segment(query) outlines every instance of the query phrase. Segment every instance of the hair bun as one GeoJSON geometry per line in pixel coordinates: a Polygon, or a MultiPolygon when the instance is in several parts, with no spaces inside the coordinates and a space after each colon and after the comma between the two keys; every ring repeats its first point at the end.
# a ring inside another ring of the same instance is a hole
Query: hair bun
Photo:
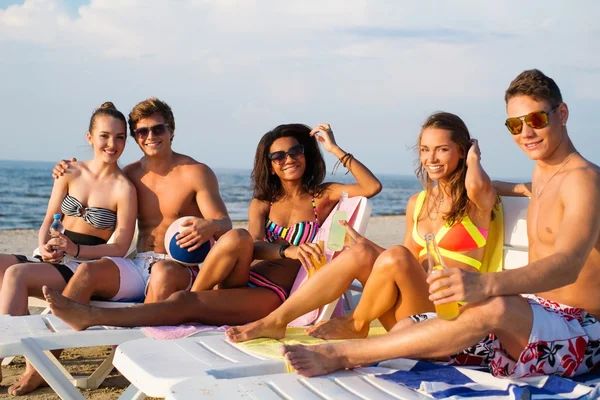
{"type": "Polygon", "coordinates": [[[114,104],[112,102],[108,101],[109,102],[104,102],[100,107],[100,109],[112,109],[116,110],[116,108],[114,104]]]}

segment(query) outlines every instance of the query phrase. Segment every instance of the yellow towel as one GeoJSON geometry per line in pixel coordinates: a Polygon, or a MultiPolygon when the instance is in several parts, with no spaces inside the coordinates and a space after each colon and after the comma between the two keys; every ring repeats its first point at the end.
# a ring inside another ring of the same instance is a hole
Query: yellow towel
{"type": "Polygon", "coordinates": [[[480,273],[493,272],[497,272],[502,270],[504,261],[503,255],[504,235],[504,228],[503,207],[499,196],[494,208],[494,219],[491,221],[483,258],[480,273]]]}
{"type": "MultiPolygon", "coordinates": [[[[327,341],[322,339],[309,336],[304,333],[306,328],[299,327],[297,328],[287,328],[285,337],[279,340],[264,338],[255,339],[236,344],[241,348],[249,352],[268,358],[285,360],[281,352],[281,346],[285,344],[290,344],[315,345],[330,342],[336,342],[341,340],[335,340],[327,341]]],[[[369,332],[369,336],[376,336],[385,334],[386,330],[382,327],[372,327],[369,332]]],[[[286,372],[294,372],[293,368],[286,362],[286,372]]]]}

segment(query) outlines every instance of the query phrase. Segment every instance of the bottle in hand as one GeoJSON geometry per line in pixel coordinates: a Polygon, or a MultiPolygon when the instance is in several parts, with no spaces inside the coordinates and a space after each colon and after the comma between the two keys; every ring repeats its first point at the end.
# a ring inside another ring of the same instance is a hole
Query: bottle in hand
{"type": "MultiPolygon", "coordinates": [[[[428,259],[428,273],[431,274],[436,271],[447,268],[443,261],[433,234],[430,233],[425,236],[428,259]]],[[[450,320],[456,318],[459,313],[458,303],[455,301],[453,302],[440,305],[435,305],[436,313],[440,319],[450,320]]],[[[441,287],[438,291],[448,288],[446,287],[441,287]]]]}
{"type": "Polygon", "coordinates": [[[338,206],[338,210],[334,214],[332,218],[329,235],[327,243],[328,248],[333,251],[341,251],[344,247],[344,243],[346,232],[346,227],[342,225],[338,222],[341,220],[347,221],[347,214],[345,210],[339,209],[343,201],[348,198],[348,194],[345,192],[343,192],[338,206]]]}
{"type": "Polygon", "coordinates": [[[49,242],[53,249],[58,250],[65,250],[67,244],[65,239],[59,237],[58,233],[63,234],[65,230],[63,225],[61,221],[61,214],[54,214],[52,223],[49,230],[50,236],[51,238],[49,242]]]}

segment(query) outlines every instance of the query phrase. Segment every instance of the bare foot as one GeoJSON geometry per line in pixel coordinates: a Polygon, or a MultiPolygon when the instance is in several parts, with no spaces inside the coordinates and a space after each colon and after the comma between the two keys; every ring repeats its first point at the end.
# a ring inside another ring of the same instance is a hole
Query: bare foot
{"type": "Polygon", "coordinates": [[[42,290],[45,298],[53,314],[64,321],[75,330],[79,331],[85,329],[95,324],[92,321],[93,308],[88,305],[81,304],[65,297],[57,291],[46,286],[43,286],[42,290]]]}
{"type": "Polygon", "coordinates": [[[226,332],[228,339],[232,342],[240,342],[247,341],[252,339],[265,337],[267,338],[280,339],[284,337],[286,332],[286,325],[278,325],[274,323],[270,323],[262,319],[242,326],[231,327],[226,332]]]}
{"type": "Polygon", "coordinates": [[[346,368],[343,362],[344,359],[337,354],[335,343],[328,343],[324,344],[311,346],[297,345],[286,345],[282,346],[282,354],[298,374],[308,377],[323,375],[346,368]]]}
{"type": "Polygon", "coordinates": [[[34,368],[28,365],[26,370],[21,376],[18,382],[8,388],[8,394],[14,396],[20,396],[24,395],[33,391],[39,387],[48,385],[45,381],[34,368]]]}
{"type": "Polygon", "coordinates": [[[311,336],[328,340],[335,339],[346,339],[365,338],[368,336],[369,328],[369,324],[360,324],[352,318],[352,315],[332,319],[320,323],[307,329],[306,333],[311,336]],[[357,325],[362,325],[362,329],[358,329],[357,325]]]}

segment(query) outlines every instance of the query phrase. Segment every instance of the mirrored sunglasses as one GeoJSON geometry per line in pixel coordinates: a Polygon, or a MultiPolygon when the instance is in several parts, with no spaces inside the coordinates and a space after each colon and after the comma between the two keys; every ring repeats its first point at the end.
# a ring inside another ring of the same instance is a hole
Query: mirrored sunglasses
{"type": "Polygon", "coordinates": [[[558,108],[560,104],[559,104],[550,111],[546,112],[542,110],[540,111],[535,111],[525,115],[518,117],[514,117],[506,119],[505,125],[509,131],[513,135],[517,135],[521,133],[523,128],[523,121],[530,127],[534,129],[539,129],[543,128],[548,125],[549,121],[549,115],[553,113],[558,108]]]}

